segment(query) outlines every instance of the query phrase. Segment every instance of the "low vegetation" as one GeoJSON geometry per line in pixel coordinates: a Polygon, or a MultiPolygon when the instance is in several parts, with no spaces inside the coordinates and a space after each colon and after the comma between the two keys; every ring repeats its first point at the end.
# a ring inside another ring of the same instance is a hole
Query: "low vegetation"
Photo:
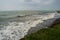
{"type": "Polygon", "coordinates": [[[60,40],[60,23],[55,25],[51,28],[52,27],[48,28],[42,29],[35,33],[33,33],[29,35],[28,35],[24,38],[20,39],[23,40],[60,40]]]}

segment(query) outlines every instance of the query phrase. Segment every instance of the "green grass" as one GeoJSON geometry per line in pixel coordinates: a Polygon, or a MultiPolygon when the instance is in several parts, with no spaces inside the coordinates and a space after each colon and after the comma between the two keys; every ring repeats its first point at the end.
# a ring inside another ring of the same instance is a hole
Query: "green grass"
{"type": "Polygon", "coordinates": [[[60,40],[60,24],[56,24],[58,25],[54,25],[53,28],[42,29],[35,33],[33,33],[29,35],[28,35],[24,38],[20,40],[60,40]]]}

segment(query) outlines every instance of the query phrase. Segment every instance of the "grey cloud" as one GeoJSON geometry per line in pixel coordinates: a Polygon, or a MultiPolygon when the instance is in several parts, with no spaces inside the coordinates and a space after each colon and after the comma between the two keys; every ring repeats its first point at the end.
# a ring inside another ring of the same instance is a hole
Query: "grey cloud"
{"type": "Polygon", "coordinates": [[[23,0],[26,2],[32,2],[32,0],[23,0]]]}

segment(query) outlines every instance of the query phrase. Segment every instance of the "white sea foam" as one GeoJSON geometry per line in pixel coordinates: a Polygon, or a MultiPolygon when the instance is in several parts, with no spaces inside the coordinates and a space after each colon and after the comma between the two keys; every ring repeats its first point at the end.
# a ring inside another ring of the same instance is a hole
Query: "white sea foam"
{"type": "Polygon", "coordinates": [[[42,20],[46,20],[54,18],[56,16],[58,19],[60,16],[59,17],[55,15],[57,14],[55,13],[51,13],[47,15],[35,15],[27,17],[26,18],[28,19],[30,19],[24,22],[8,22],[8,25],[6,26],[4,26],[3,30],[0,31],[0,40],[18,40],[22,38],[26,35],[27,35],[29,30],[30,30],[30,28],[34,27],[38,28],[37,27],[36,25],[40,23],[40,26],[42,28],[47,28],[43,25],[47,24],[49,26],[52,22],[53,21],[55,20],[50,20],[50,24],[49,21],[46,23],[43,22],[46,22],[42,20]],[[44,24],[41,25],[42,22],[44,24]],[[29,17],[30,17],[31,18],[29,18],[29,17]]]}

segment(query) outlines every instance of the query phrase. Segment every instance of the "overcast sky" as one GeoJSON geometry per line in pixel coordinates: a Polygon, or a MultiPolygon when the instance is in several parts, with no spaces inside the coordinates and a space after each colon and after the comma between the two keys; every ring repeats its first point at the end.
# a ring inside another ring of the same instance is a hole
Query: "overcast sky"
{"type": "Polygon", "coordinates": [[[49,10],[54,9],[59,10],[60,8],[60,0],[0,0],[0,11],[3,10],[45,10],[45,9],[49,10]]]}

